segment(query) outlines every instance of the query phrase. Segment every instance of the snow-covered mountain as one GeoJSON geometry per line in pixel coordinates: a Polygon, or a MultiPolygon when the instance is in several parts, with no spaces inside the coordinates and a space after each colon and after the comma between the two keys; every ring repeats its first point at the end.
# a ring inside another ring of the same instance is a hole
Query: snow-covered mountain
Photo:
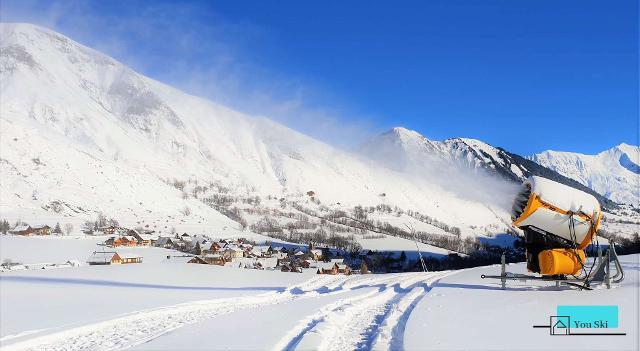
{"type": "Polygon", "coordinates": [[[623,143],[610,149],[594,155],[588,155],[569,152],[547,151],[528,157],[532,160],[559,173],[593,189],[608,198],[617,202],[638,205],[640,196],[640,147],[623,143]]]}
{"type": "MultiPolygon", "coordinates": [[[[470,170],[478,176],[482,175],[497,176],[506,180],[519,183],[530,176],[535,175],[546,177],[593,194],[606,206],[610,207],[615,205],[595,189],[591,189],[589,184],[582,183],[543,163],[542,165],[498,147],[492,146],[479,140],[466,138],[453,138],[442,141],[430,140],[419,133],[402,127],[396,127],[368,141],[361,146],[360,151],[363,155],[369,155],[382,165],[401,171],[420,172],[437,177],[439,170],[450,165],[457,166],[461,173],[466,173],[470,170]]],[[[445,177],[446,182],[450,180],[445,177]]]]}
{"type": "Polygon", "coordinates": [[[336,149],[265,118],[250,117],[203,99],[189,95],[137,73],[113,59],[50,30],[26,24],[1,24],[0,29],[0,122],[1,126],[0,145],[0,217],[42,218],[46,216],[89,218],[100,212],[117,217],[124,223],[151,223],[160,229],[169,225],[201,225],[216,231],[238,225],[197,199],[199,188],[217,201],[230,194],[246,198],[251,195],[295,201],[310,201],[305,194],[312,191],[314,204],[330,205],[337,209],[349,209],[357,205],[374,206],[384,204],[427,214],[441,223],[459,227],[465,235],[505,231],[508,226],[508,208],[513,188],[498,195],[496,190],[477,187],[472,191],[461,191],[457,186],[383,168],[359,156],[336,149]],[[176,181],[187,181],[187,187],[175,187],[176,181]]]}

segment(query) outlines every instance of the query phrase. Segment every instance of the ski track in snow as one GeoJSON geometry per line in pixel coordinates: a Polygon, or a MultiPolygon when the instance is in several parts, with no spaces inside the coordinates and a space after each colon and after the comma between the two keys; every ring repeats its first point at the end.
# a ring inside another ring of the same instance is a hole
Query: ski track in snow
{"type": "Polygon", "coordinates": [[[427,274],[419,273],[397,276],[387,284],[370,285],[379,289],[325,306],[318,312],[304,320],[275,346],[274,350],[314,349],[325,350],[352,350],[381,349],[396,349],[403,344],[404,325],[414,305],[430,290],[432,285],[450,272],[427,274]]]}
{"type": "Polygon", "coordinates": [[[321,342],[308,346],[325,350],[388,349],[402,345],[404,325],[413,307],[430,289],[432,284],[450,272],[414,273],[391,275],[343,276],[318,276],[282,292],[273,292],[256,295],[217,299],[193,302],[134,312],[108,320],[47,335],[4,346],[3,350],[117,350],[129,348],[152,340],[181,327],[245,309],[258,308],[269,305],[293,302],[326,294],[336,294],[363,289],[363,293],[325,306],[317,313],[301,321],[296,328],[283,337],[274,349],[290,350],[304,346],[315,339],[321,342]]]}

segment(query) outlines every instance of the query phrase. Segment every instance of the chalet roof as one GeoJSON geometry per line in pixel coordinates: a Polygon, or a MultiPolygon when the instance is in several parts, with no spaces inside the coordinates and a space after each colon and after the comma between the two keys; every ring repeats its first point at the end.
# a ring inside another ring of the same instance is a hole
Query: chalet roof
{"type": "Polygon", "coordinates": [[[31,227],[28,225],[17,225],[12,231],[18,232],[19,231],[26,231],[33,227],[31,227]]]}
{"type": "Polygon", "coordinates": [[[45,224],[39,224],[37,225],[31,226],[32,229],[37,230],[42,229],[49,228],[51,227],[45,224]]]}
{"type": "Polygon", "coordinates": [[[147,234],[138,234],[139,237],[143,240],[157,240],[158,238],[158,236],[157,235],[147,234]]]}
{"type": "Polygon", "coordinates": [[[174,242],[168,237],[159,237],[157,241],[156,242],[157,245],[165,245],[174,242]]]}
{"type": "Polygon", "coordinates": [[[226,248],[225,247],[225,251],[232,251],[236,252],[243,251],[242,249],[234,246],[230,246],[226,248]]]}
{"type": "Polygon", "coordinates": [[[301,251],[297,251],[294,255],[296,256],[300,256],[305,254],[305,253],[301,251]]]}
{"type": "Polygon", "coordinates": [[[93,252],[93,253],[87,260],[88,263],[109,263],[117,253],[115,252],[93,252]]]}
{"type": "Polygon", "coordinates": [[[122,237],[129,241],[137,241],[137,239],[133,236],[124,236],[122,237]]]}
{"type": "Polygon", "coordinates": [[[340,269],[344,269],[348,267],[346,264],[336,264],[339,270],[340,269]]]}
{"type": "Polygon", "coordinates": [[[321,255],[322,254],[322,250],[318,249],[314,249],[310,251],[312,253],[317,255],[321,255]]]}

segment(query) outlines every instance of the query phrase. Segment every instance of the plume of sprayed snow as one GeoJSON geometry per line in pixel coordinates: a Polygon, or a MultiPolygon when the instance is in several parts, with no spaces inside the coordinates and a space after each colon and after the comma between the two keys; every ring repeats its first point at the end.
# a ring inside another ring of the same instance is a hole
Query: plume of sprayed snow
{"type": "Polygon", "coordinates": [[[360,154],[403,174],[417,184],[423,184],[427,186],[436,186],[462,199],[483,203],[493,209],[497,209],[510,213],[514,198],[518,192],[520,185],[495,174],[491,174],[484,169],[471,167],[462,160],[450,160],[451,155],[446,154],[438,147],[437,143],[420,136],[421,141],[420,148],[426,148],[427,152],[423,149],[418,153],[413,153],[404,149],[396,140],[389,142],[371,141],[361,147],[360,154]]]}

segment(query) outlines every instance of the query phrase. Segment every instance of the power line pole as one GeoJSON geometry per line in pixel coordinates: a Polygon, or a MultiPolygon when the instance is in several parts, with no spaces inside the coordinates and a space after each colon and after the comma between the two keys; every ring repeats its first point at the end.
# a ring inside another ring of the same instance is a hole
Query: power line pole
{"type": "Polygon", "coordinates": [[[420,250],[419,247],[418,243],[416,239],[415,232],[414,228],[411,225],[411,227],[405,223],[404,225],[409,229],[412,235],[413,240],[416,246],[423,272],[428,272],[427,268],[420,250]]]}

